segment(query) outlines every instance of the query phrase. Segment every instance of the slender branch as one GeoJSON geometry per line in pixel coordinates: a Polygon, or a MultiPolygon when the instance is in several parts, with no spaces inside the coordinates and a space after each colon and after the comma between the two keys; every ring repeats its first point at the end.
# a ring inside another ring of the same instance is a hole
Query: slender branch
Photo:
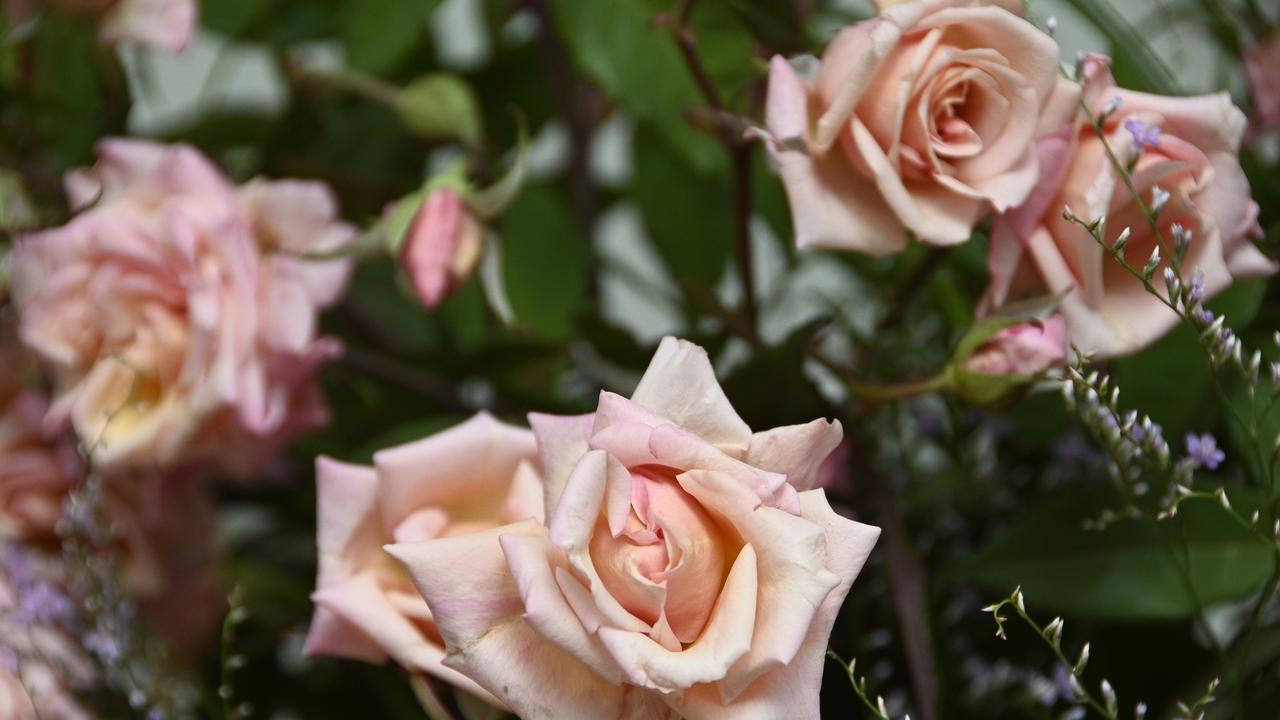
{"type": "MultiPolygon", "coordinates": [[[[760,345],[757,303],[750,232],[750,218],[752,210],[751,179],[750,165],[752,145],[723,122],[715,125],[718,139],[730,157],[730,169],[732,180],[734,251],[743,294],[743,309],[750,332],[749,340],[756,345],[760,345]]],[[[696,0],[681,0],[673,13],[661,15],[657,21],[669,29],[696,85],[714,115],[721,116],[728,113],[713,80],[701,60],[697,50],[696,38],[690,25],[691,14],[696,0]]]]}
{"type": "Polygon", "coordinates": [[[914,299],[927,284],[946,254],[946,248],[936,247],[930,249],[926,255],[913,269],[897,291],[889,306],[889,310],[877,326],[878,333],[897,326],[904,318],[914,299]]]}
{"type": "Polygon", "coordinates": [[[347,347],[338,361],[339,364],[358,373],[371,375],[391,384],[396,385],[430,400],[445,408],[459,410],[467,409],[465,404],[458,396],[454,387],[446,381],[427,374],[418,369],[403,365],[393,359],[362,349],[347,347]]]}
{"type": "Polygon", "coordinates": [[[908,669],[913,693],[917,699],[920,716],[925,720],[935,720],[938,716],[939,697],[937,671],[932,645],[931,628],[926,599],[925,572],[910,542],[904,520],[893,494],[865,456],[855,449],[853,453],[861,477],[869,489],[882,530],[882,539],[888,558],[887,563],[890,589],[901,635],[904,642],[908,669]]]}
{"type": "MultiPolygon", "coordinates": [[[[557,31],[553,16],[546,0],[528,0],[527,5],[542,21],[539,36],[540,49],[551,83],[555,99],[569,135],[570,149],[567,179],[570,200],[576,222],[587,239],[589,252],[595,256],[593,244],[591,240],[599,210],[598,192],[592,180],[589,165],[589,154],[594,124],[590,104],[590,88],[579,80],[573,69],[565,42],[557,31]]],[[[592,296],[598,295],[598,283],[594,271],[589,278],[592,296]]]]}

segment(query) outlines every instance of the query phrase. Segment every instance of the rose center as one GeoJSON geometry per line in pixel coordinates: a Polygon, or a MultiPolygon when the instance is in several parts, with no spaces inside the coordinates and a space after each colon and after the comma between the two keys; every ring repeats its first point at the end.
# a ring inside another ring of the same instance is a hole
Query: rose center
{"type": "Polygon", "coordinates": [[[665,621],[680,642],[691,643],[700,634],[714,606],[724,579],[726,548],[722,534],[715,522],[669,473],[644,468],[632,471],[631,513],[626,528],[614,538],[602,517],[596,528],[589,546],[592,560],[605,586],[624,608],[645,622],[655,624],[665,621]]]}

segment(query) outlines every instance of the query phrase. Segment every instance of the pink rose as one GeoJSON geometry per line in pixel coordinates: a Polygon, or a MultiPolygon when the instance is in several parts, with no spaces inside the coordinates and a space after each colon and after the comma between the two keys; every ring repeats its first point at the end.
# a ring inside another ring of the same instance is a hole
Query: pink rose
{"type": "MultiPolygon", "coordinates": [[[[376,453],[373,467],[349,464],[323,457],[317,460],[319,569],[314,600],[316,608],[306,645],[307,655],[332,655],[382,663],[389,657],[412,671],[429,673],[497,704],[497,700],[467,677],[444,665],[445,650],[431,613],[406,571],[382,550],[387,543],[425,541],[433,538],[460,537],[530,518],[542,519],[542,484],[537,472],[534,439],[531,432],[502,423],[483,412],[465,422],[437,435],[376,453]]],[[[419,579],[424,583],[456,588],[459,578],[452,572],[419,579]]]]}
{"type": "Polygon", "coordinates": [[[93,686],[98,681],[94,666],[76,641],[67,634],[65,627],[73,609],[72,600],[64,594],[66,569],[61,563],[61,555],[46,555],[18,545],[0,545],[0,718],[7,720],[89,720],[94,716],[79,701],[77,694],[93,686]]]}
{"type": "Polygon", "coordinates": [[[97,166],[67,175],[68,200],[81,212],[64,226],[18,237],[12,259],[13,296],[21,316],[20,336],[50,371],[57,391],[48,422],[70,421],[100,469],[171,467],[184,462],[210,462],[236,473],[250,473],[283,442],[325,421],[326,411],[314,383],[315,369],[339,352],[336,341],[316,337],[316,313],[339,295],[350,269],[347,261],[304,261],[297,253],[330,249],[354,237],[354,229],[337,221],[335,202],[325,187],[313,183],[256,181],[238,191],[218,169],[192,147],[112,139],[99,144],[97,166]]]}
{"type": "Polygon", "coordinates": [[[1277,68],[1280,68],[1280,30],[1274,30],[1257,45],[1247,51],[1244,56],[1244,66],[1251,84],[1253,108],[1257,121],[1257,130],[1280,132],[1280,79],[1277,75],[1277,68]]]}
{"type": "MultiPolygon", "coordinates": [[[[1037,148],[1046,169],[1026,204],[996,220],[988,261],[992,279],[983,303],[989,309],[1002,307],[1012,300],[1034,295],[1057,295],[1070,343],[1106,358],[1131,353],[1161,337],[1177,323],[1179,318],[1106,254],[1085,229],[1063,218],[1064,206],[1087,223],[1106,217],[1106,241],[1111,244],[1127,226],[1131,233],[1124,252],[1130,265],[1142,269],[1156,246],[1156,238],[1092,126],[1079,117],[1040,141],[1037,148]]],[[[1257,232],[1257,207],[1236,156],[1246,121],[1225,93],[1187,98],[1163,97],[1115,88],[1103,57],[1092,57],[1086,63],[1086,99],[1095,115],[1116,102],[1120,103],[1104,124],[1108,143],[1122,163],[1136,161],[1132,182],[1145,204],[1151,205],[1157,187],[1170,194],[1157,223],[1166,242],[1163,255],[1172,247],[1175,223],[1191,233],[1192,239],[1181,269],[1187,282],[1202,270],[1204,297],[1212,297],[1237,279],[1271,274],[1276,267],[1254,247],[1247,236],[1257,232]]]]}
{"type": "Polygon", "coordinates": [[[1058,50],[1053,40],[1020,17],[1021,5],[1010,0],[989,6],[973,0],[936,0],[895,4],[876,17],[845,29],[828,45],[814,83],[805,82],[780,56],[772,60],[766,109],[770,151],[777,164],[789,197],[798,245],[884,254],[903,250],[908,231],[924,242],[946,246],[966,241],[978,220],[992,208],[999,211],[1021,204],[1039,175],[1034,139],[1069,118],[1075,97],[1072,85],[1060,78],[1058,50]]]}
{"type": "Polygon", "coordinates": [[[989,375],[1035,375],[1051,368],[1064,365],[1066,358],[1066,324],[1061,316],[1055,315],[1041,322],[1020,324],[1002,329],[982,344],[960,364],[968,372],[989,375]]]}
{"type": "Polygon", "coordinates": [[[823,420],[754,434],[730,406],[701,347],[667,337],[630,401],[605,391],[594,414],[574,417],[531,415],[545,478],[546,524],[531,520],[466,535],[388,546],[414,577],[449,652],[444,662],[490,691],[526,720],[561,718],[819,718],[818,698],[827,641],[836,613],[878,536],[878,530],[836,516],[820,490],[810,490],[825,456],[841,441],[841,425],[823,420]]]}
{"type": "Polygon", "coordinates": [[[405,235],[401,251],[405,268],[418,298],[427,309],[434,309],[448,295],[457,290],[473,272],[481,259],[484,248],[484,230],[456,190],[449,187],[442,187],[431,192],[423,202],[405,235]]]}
{"type": "Polygon", "coordinates": [[[79,460],[72,446],[47,438],[42,430],[44,416],[48,407],[47,401],[37,393],[23,390],[0,402],[5,403],[0,410],[0,538],[56,541],[56,526],[61,516],[66,495],[81,480],[79,460]]]}

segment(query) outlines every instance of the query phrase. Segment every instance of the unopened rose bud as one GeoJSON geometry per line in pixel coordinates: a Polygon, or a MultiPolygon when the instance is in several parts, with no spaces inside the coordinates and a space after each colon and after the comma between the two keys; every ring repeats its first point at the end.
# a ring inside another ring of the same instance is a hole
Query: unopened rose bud
{"type": "Polygon", "coordinates": [[[442,187],[431,192],[423,202],[406,231],[401,249],[401,255],[404,267],[419,299],[426,308],[432,309],[439,305],[447,296],[458,289],[477,267],[484,251],[484,229],[472,214],[457,191],[450,187],[442,187]]]}
{"type": "Polygon", "coordinates": [[[969,372],[990,375],[1033,375],[1064,364],[1066,359],[1066,333],[1065,322],[1061,316],[1055,315],[1040,323],[1028,323],[1012,326],[997,332],[960,364],[961,368],[969,372]]]}

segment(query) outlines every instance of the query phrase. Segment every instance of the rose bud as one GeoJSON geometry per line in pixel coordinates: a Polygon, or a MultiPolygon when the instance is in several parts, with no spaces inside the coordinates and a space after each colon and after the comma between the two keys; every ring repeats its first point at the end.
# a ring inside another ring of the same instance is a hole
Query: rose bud
{"type": "Polygon", "coordinates": [[[949,387],[967,401],[979,406],[991,406],[1013,397],[1038,376],[1051,368],[1066,364],[1066,323],[1060,315],[1054,315],[1043,321],[1013,323],[1007,319],[993,319],[972,329],[957,349],[948,377],[949,387]]]}
{"type": "Polygon", "coordinates": [[[434,309],[449,295],[458,290],[476,269],[484,252],[484,228],[464,202],[458,191],[451,187],[441,187],[430,192],[422,203],[403,236],[401,255],[405,270],[417,296],[426,308],[434,309]]]}

